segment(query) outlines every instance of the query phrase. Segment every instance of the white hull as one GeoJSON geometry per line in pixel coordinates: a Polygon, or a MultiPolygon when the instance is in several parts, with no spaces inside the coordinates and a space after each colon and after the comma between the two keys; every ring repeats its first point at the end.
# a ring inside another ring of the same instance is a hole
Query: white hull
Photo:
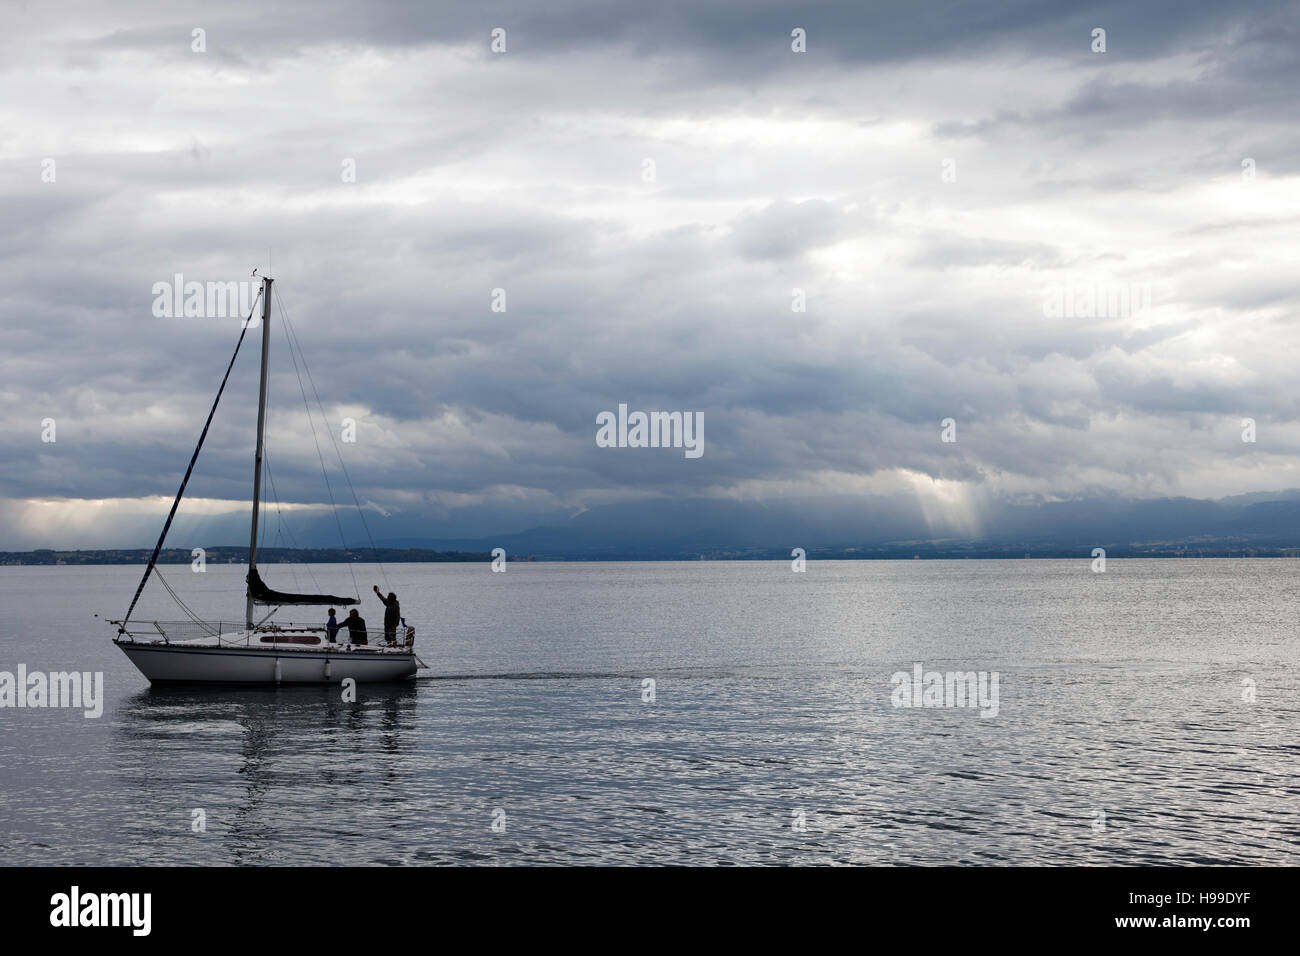
{"type": "Polygon", "coordinates": [[[338,683],[347,678],[363,683],[400,681],[413,678],[417,669],[416,656],[410,648],[400,647],[340,645],[306,646],[291,644],[219,644],[209,641],[177,642],[120,640],[115,642],[148,680],[153,683],[192,682],[250,684],[338,683]]]}

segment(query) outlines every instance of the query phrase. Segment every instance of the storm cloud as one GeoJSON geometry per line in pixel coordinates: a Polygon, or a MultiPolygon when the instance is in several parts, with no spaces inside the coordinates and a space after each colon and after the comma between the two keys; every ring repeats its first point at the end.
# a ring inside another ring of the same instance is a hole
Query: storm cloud
{"type": "MultiPolygon", "coordinates": [[[[312,423],[338,499],[352,503],[328,437],[353,418],[358,440],[337,445],[362,504],[448,538],[506,533],[604,504],[655,498],[774,499],[908,493],[976,528],[982,503],[1025,494],[1051,500],[1094,494],[1213,497],[1300,486],[1294,381],[1300,208],[1300,16],[1292,3],[1092,3],[538,4],[9,4],[0,40],[0,312],[5,332],[0,429],[0,548],[144,545],[157,532],[239,332],[239,318],[156,317],[155,283],[249,281],[254,267],[273,276],[325,410],[310,423],[276,308],[268,452],[278,501],[299,507],[328,505],[312,423]],[[596,415],[617,406],[702,413],[705,455],[595,445],[596,415]],[[1141,290],[1140,306],[1106,307],[1115,290],[1141,290]],[[1257,441],[1242,442],[1243,418],[1256,421],[1257,441]],[[958,440],[940,441],[948,417],[958,440]]],[[[251,476],[257,341],[249,337],[191,485],[190,518],[245,508],[251,476]]]]}

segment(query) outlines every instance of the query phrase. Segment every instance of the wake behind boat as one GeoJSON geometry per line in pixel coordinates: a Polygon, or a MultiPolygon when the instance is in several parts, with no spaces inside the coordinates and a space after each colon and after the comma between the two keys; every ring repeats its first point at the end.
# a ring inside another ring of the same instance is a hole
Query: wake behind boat
{"type": "Polygon", "coordinates": [[[201,450],[249,325],[246,321],[157,544],[123,620],[111,622],[119,627],[114,642],[152,683],[187,682],[258,684],[364,682],[379,682],[411,679],[422,664],[414,650],[414,628],[385,625],[385,642],[373,645],[347,628],[270,622],[270,618],[283,606],[357,605],[360,599],[332,595],[281,592],[267,586],[256,569],[265,437],[272,279],[263,276],[260,297],[262,308],[261,367],[244,626],[205,621],[192,614],[168,583],[163,584],[191,619],[184,622],[131,622],[131,616],[151,575],[201,450]],[[258,621],[259,606],[273,609],[258,621]]]}

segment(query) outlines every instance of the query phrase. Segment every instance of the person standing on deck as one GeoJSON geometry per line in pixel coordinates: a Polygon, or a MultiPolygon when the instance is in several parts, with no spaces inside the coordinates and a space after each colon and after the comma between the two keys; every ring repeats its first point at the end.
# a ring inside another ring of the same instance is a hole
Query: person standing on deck
{"type": "Polygon", "coordinates": [[[334,608],[330,608],[328,614],[328,620],[326,625],[327,637],[329,643],[336,643],[339,626],[335,616],[336,612],[334,608]]]}
{"type": "Polygon", "coordinates": [[[377,585],[372,587],[375,593],[385,605],[384,626],[385,642],[390,643],[396,643],[396,634],[400,619],[400,605],[394,592],[389,592],[385,599],[377,585]]]}

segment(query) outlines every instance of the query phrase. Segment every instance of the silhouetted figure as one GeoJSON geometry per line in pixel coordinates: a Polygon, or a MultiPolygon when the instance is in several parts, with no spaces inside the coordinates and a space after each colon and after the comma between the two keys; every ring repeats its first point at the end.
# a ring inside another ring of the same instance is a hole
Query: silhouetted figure
{"type": "Polygon", "coordinates": [[[327,639],[329,643],[335,643],[337,638],[337,633],[340,628],[335,616],[336,612],[334,608],[330,608],[328,614],[328,620],[326,625],[327,639]]]}
{"type": "Polygon", "coordinates": [[[396,633],[400,620],[400,605],[394,592],[389,592],[385,598],[377,586],[373,586],[374,592],[385,605],[384,626],[384,640],[390,643],[396,643],[396,633]]]}
{"type": "Polygon", "coordinates": [[[364,645],[368,644],[368,638],[365,620],[361,617],[356,609],[352,609],[345,621],[349,634],[350,643],[364,645]]]}

